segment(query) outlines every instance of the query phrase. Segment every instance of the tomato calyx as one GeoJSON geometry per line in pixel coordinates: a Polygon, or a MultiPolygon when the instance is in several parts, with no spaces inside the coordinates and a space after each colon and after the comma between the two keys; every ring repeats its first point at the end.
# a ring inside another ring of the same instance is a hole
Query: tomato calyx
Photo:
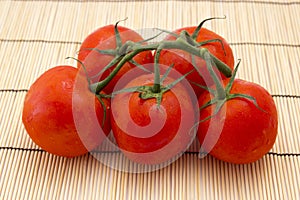
{"type": "Polygon", "coordinates": [[[257,108],[262,111],[265,112],[258,104],[255,98],[249,95],[244,94],[240,93],[231,93],[232,86],[236,76],[237,71],[239,67],[241,60],[239,60],[227,85],[224,87],[221,82],[217,77],[215,73],[212,68],[212,64],[209,58],[209,55],[206,55],[206,60],[208,69],[215,83],[215,85],[216,89],[214,89],[206,87],[200,86],[205,89],[212,94],[213,98],[199,108],[201,110],[200,111],[207,107],[215,104],[216,105],[214,110],[211,115],[200,121],[199,123],[203,122],[211,118],[217,114],[221,109],[224,104],[228,101],[237,98],[243,98],[248,100],[252,102],[256,107],[257,108]]]}
{"type": "Polygon", "coordinates": [[[122,44],[121,36],[119,31],[118,28],[118,24],[123,21],[127,20],[127,18],[125,18],[125,19],[117,21],[114,26],[115,38],[116,44],[116,48],[114,49],[106,49],[90,48],[86,48],[82,49],[83,51],[86,50],[90,50],[95,51],[101,54],[115,56],[122,56],[126,54],[126,49],[127,45],[122,44]]]}
{"type": "MultiPolygon", "coordinates": [[[[112,97],[117,94],[127,92],[138,92],[139,94],[139,98],[143,99],[144,100],[151,99],[155,98],[157,103],[158,108],[161,104],[164,93],[165,93],[172,89],[176,84],[180,82],[188,75],[194,71],[194,70],[191,71],[182,76],[170,83],[166,85],[163,85],[164,80],[167,78],[172,68],[172,66],[170,66],[166,71],[164,75],[160,77],[159,78],[159,84],[158,82],[159,87],[159,91],[155,91],[155,86],[156,84],[154,79],[154,84],[150,85],[145,85],[134,87],[126,88],[113,92],[110,97],[112,97]]],[[[107,97],[107,96],[108,95],[104,96],[107,97]]]]}

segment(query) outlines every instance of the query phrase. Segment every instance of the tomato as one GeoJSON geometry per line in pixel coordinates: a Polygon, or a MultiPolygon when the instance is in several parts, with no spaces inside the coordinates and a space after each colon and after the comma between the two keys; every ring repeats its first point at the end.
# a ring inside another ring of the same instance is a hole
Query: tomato
{"type": "MultiPolygon", "coordinates": [[[[88,75],[94,83],[104,79],[109,75],[116,65],[114,65],[104,72],[100,74],[97,74],[102,70],[111,62],[116,55],[106,55],[99,52],[95,50],[91,50],[91,48],[95,48],[99,50],[117,50],[115,27],[114,25],[108,25],[103,27],[99,28],[86,37],[83,42],[81,46],[79,51],[78,58],[86,68],[88,75]]],[[[126,27],[118,26],[118,29],[120,36],[122,44],[123,44],[127,41],[140,42],[144,40],[141,35],[134,31],[126,27]]],[[[126,62],[117,74],[104,89],[103,91],[110,94],[113,90],[116,83],[123,75],[136,66],[134,63],[126,62]]],[[[133,59],[135,62],[141,65],[149,63],[153,63],[153,56],[151,51],[144,51],[135,56],[133,59]]],[[[82,67],[80,62],[77,67],[82,67]]]]}
{"type": "MultiPolygon", "coordinates": [[[[234,69],[234,57],[231,48],[225,39],[219,35],[212,31],[205,28],[201,28],[199,33],[196,38],[195,37],[196,42],[202,42],[210,40],[217,39],[222,42],[210,42],[201,46],[203,48],[205,48],[212,54],[227,65],[230,69],[234,69]]],[[[173,64],[175,69],[182,74],[185,74],[189,72],[194,69],[192,62],[192,58],[191,54],[185,51],[177,49],[165,49],[161,51],[159,63],[169,66],[173,64]]],[[[209,86],[213,84],[213,82],[206,67],[206,63],[205,60],[199,57],[195,57],[195,63],[197,67],[198,71],[196,70],[192,73],[187,76],[188,81],[189,80],[197,95],[200,95],[203,89],[194,84],[195,83],[205,86],[209,86]]],[[[197,27],[193,26],[191,27],[186,27],[178,29],[173,32],[179,35],[183,31],[187,31],[191,36],[197,27]]],[[[164,40],[174,40],[177,38],[170,34],[164,40]]],[[[225,77],[222,73],[219,77],[224,79],[225,77]]],[[[217,72],[217,69],[214,70],[217,72]]]]}
{"type": "MultiPolygon", "coordinates": [[[[278,119],[276,107],[273,99],[266,89],[259,85],[254,83],[239,79],[234,79],[230,93],[231,94],[239,94],[239,95],[224,102],[224,103],[220,110],[214,116],[214,111],[216,108],[216,103],[201,109],[199,129],[198,130],[198,138],[204,150],[213,156],[219,159],[227,162],[241,164],[254,162],[263,157],[273,146],[277,137],[278,119]],[[244,98],[240,95],[247,95],[255,99],[244,98]]],[[[212,99],[212,95],[205,91],[199,98],[199,105],[200,107],[204,105],[212,99]]],[[[228,85],[228,81],[224,81],[225,85],[228,85]]]]}
{"type": "MultiPolygon", "coordinates": [[[[158,164],[167,163],[177,158],[180,154],[184,152],[189,145],[193,140],[196,134],[192,134],[191,129],[198,118],[190,96],[189,91],[194,91],[186,89],[183,83],[177,83],[173,88],[162,93],[162,98],[161,102],[156,98],[142,98],[144,94],[152,94],[151,89],[154,83],[153,74],[146,74],[135,78],[126,85],[125,88],[139,87],[143,86],[149,89],[144,93],[140,91],[132,92],[122,92],[117,94],[112,98],[111,107],[111,124],[114,136],[117,144],[123,153],[131,160],[137,163],[144,164],[158,164]]],[[[162,84],[164,87],[174,81],[170,78],[166,78],[162,84]]],[[[153,95],[159,95],[157,92],[153,95]]]]}
{"type": "Polygon", "coordinates": [[[33,83],[25,97],[22,118],[23,123],[28,134],[35,143],[47,152],[60,156],[71,157],[82,155],[98,146],[110,131],[109,114],[104,117],[104,109],[109,110],[109,101],[103,99],[104,107],[94,94],[89,91],[87,79],[79,74],[79,69],[69,66],[56,66],[47,71],[43,74],[33,83]]]}

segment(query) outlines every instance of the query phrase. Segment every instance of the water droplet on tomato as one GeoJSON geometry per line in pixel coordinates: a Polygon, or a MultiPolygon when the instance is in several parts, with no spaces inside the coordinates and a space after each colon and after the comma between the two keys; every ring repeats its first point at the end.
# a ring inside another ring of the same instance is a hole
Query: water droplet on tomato
{"type": "Polygon", "coordinates": [[[50,136],[49,139],[51,143],[55,143],[55,140],[53,136],[50,136]]]}
{"type": "Polygon", "coordinates": [[[67,89],[71,89],[73,86],[73,82],[71,81],[65,81],[62,83],[64,88],[67,89]]]}
{"type": "Polygon", "coordinates": [[[31,122],[33,119],[33,115],[28,115],[30,116],[27,116],[26,120],[27,122],[31,122]]]}

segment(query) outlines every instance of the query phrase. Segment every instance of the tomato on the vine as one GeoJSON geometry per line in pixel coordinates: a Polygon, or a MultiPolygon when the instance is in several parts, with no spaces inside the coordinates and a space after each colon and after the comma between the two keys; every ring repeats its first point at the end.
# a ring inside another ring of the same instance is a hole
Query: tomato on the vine
{"type": "Polygon", "coordinates": [[[109,116],[110,102],[103,98],[100,101],[94,94],[90,92],[88,82],[86,77],[82,76],[78,69],[71,66],[57,66],[50,69],[43,74],[33,83],[25,97],[22,118],[23,123],[27,132],[33,141],[39,146],[46,151],[56,155],[68,157],[73,157],[82,155],[92,150],[100,144],[106,137],[110,130],[109,116]]]}
{"type": "MultiPolygon", "coordinates": [[[[256,161],[263,157],[273,146],[277,137],[278,119],[276,106],[272,97],[268,92],[268,91],[258,84],[239,79],[235,79],[230,89],[227,93],[225,99],[214,99],[218,101],[210,105],[206,103],[211,102],[213,98],[218,98],[206,91],[202,93],[199,98],[199,107],[204,106],[201,110],[199,127],[198,132],[198,138],[204,150],[211,155],[219,159],[227,162],[240,164],[249,163],[256,161]],[[214,113],[218,106],[219,112],[214,113]]],[[[224,81],[225,86],[229,86],[229,81],[224,81]]]]}
{"type": "MultiPolygon", "coordinates": [[[[131,29],[121,26],[112,25],[108,25],[99,28],[90,34],[86,37],[81,45],[78,56],[78,60],[82,62],[78,64],[79,69],[83,64],[87,71],[88,76],[91,78],[92,82],[97,82],[105,79],[113,70],[116,66],[117,63],[115,63],[105,71],[104,68],[109,65],[116,56],[125,55],[126,52],[122,52],[127,49],[122,49],[122,45],[129,41],[136,42],[141,42],[144,40],[140,34],[136,32],[131,29]]],[[[104,89],[103,91],[109,94],[112,92],[114,87],[120,78],[126,73],[130,70],[138,65],[143,65],[149,63],[153,63],[153,56],[151,51],[144,51],[134,56],[131,63],[130,61],[125,63],[115,76],[104,89]]]]}
{"type": "MultiPolygon", "coordinates": [[[[183,50],[177,49],[163,49],[160,54],[159,63],[169,66],[173,64],[175,69],[182,74],[185,74],[194,69],[197,68],[193,73],[189,74],[186,78],[189,80],[197,95],[200,95],[203,90],[202,88],[196,85],[197,84],[204,86],[209,86],[213,84],[211,77],[208,72],[206,65],[206,61],[198,56],[193,58],[191,54],[183,50]],[[195,66],[194,68],[193,63],[195,66]]],[[[176,40],[174,34],[179,35],[182,31],[186,31],[189,35],[189,39],[190,39],[199,44],[199,48],[206,48],[209,52],[220,60],[227,65],[230,69],[234,69],[234,58],[232,50],[227,41],[223,37],[212,31],[208,29],[202,27],[197,35],[196,34],[194,39],[193,33],[198,29],[196,26],[184,27],[176,30],[171,34],[169,34],[164,40],[176,40]]],[[[224,75],[220,73],[220,78],[225,79],[224,75]]],[[[217,72],[217,69],[214,70],[217,72]]]]}
{"type": "Polygon", "coordinates": [[[195,134],[191,133],[191,129],[198,118],[192,103],[191,97],[187,89],[180,83],[175,84],[170,90],[165,88],[175,80],[169,78],[165,78],[161,86],[161,91],[158,93],[153,92],[154,79],[153,74],[146,74],[135,78],[127,84],[124,88],[139,88],[135,91],[118,93],[112,98],[111,107],[111,126],[117,143],[122,152],[132,161],[142,164],[159,164],[168,162],[178,158],[179,155],[185,151],[194,138],[195,134]]]}

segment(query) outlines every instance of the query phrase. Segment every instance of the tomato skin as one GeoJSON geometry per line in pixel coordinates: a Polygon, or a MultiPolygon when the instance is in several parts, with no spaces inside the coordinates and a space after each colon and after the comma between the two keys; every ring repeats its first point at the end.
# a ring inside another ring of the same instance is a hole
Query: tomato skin
{"type": "MultiPolygon", "coordinates": [[[[200,123],[197,136],[204,149],[211,155],[221,160],[232,163],[243,164],[254,162],[263,157],[273,146],[276,140],[278,127],[278,121],[277,110],[273,98],[264,88],[257,84],[239,79],[235,79],[230,94],[239,93],[249,95],[255,98],[260,109],[257,108],[250,100],[242,98],[235,98],[227,101],[223,106],[218,114],[214,116],[210,119],[200,123]]],[[[211,115],[216,105],[201,110],[200,121],[211,115]]],[[[210,94],[206,92],[199,97],[199,106],[203,105],[211,99],[210,94]]],[[[228,82],[226,80],[225,86],[228,82]]]]}
{"type": "MultiPolygon", "coordinates": [[[[177,158],[180,153],[185,151],[192,141],[195,136],[189,131],[194,124],[196,119],[192,102],[185,88],[179,83],[170,90],[164,93],[160,107],[157,107],[157,100],[154,98],[144,100],[140,98],[138,92],[117,94],[112,100],[111,106],[112,106],[111,122],[112,130],[117,143],[122,152],[131,160],[137,163],[144,164],[159,164],[167,162],[177,158]]],[[[126,88],[145,85],[152,86],[154,82],[153,74],[141,75],[127,84],[126,88]]],[[[163,84],[168,84],[174,80],[167,78],[163,84]]]]}
{"type": "MultiPolygon", "coordinates": [[[[116,38],[114,29],[114,25],[108,25],[99,28],[90,34],[86,37],[81,45],[78,56],[78,60],[82,62],[86,68],[89,76],[92,77],[92,82],[97,82],[104,79],[109,75],[116,65],[107,70],[99,76],[93,77],[99,73],[103,68],[109,64],[111,60],[113,60],[114,56],[101,54],[93,50],[88,50],[88,48],[96,48],[100,50],[115,49],[117,45],[116,44],[116,38]]],[[[126,27],[118,26],[118,30],[123,44],[127,41],[139,42],[144,40],[141,35],[134,31],[126,27]]],[[[133,64],[128,62],[125,63],[117,74],[108,85],[104,88],[103,92],[110,94],[113,90],[114,86],[123,75],[136,66],[133,64]]],[[[151,51],[146,51],[140,53],[133,58],[134,61],[142,65],[149,63],[153,63],[153,56],[151,51]]],[[[80,63],[78,63],[78,68],[82,67],[80,63]]]]}
{"type": "MultiPolygon", "coordinates": [[[[208,51],[226,64],[232,69],[234,68],[234,58],[233,53],[231,48],[225,39],[216,33],[205,28],[201,28],[199,33],[196,39],[197,42],[201,42],[214,39],[218,39],[221,40],[224,46],[224,51],[220,42],[211,42],[207,44],[200,46],[207,49],[208,51]]],[[[174,49],[165,49],[161,51],[159,63],[169,66],[173,64],[175,69],[183,75],[189,72],[194,69],[192,62],[191,54],[188,53],[182,50],[174,49]]],[[[210,86],[214,83],[207,69],[205,61],[202,58],[196,57],[195,61],[202,76],[201,77],[197,71],[193,72],[186,77],[189,81],[197,83],[204,86],[210,86]]],[[[185,27],[175,30],[174,33],[179,34],[183,30],[187,31],[191,35],[197,27],[193,26],[191,27],[185,27]]],[[[196,94],[199,95],[203,92],[203,89],[193,84],[191,84],[194,89],[196,94]]],[[[173,35],[168,35],[164,40],[174,40],[176,39],[173,35]]],[[[225,79],[225,75],[220,74],[219,78],[225,79]]],[[[217,73],[218,71],[216,68],[215,70],[217,73]]]]}
{"type": "MultiPolygon", "coordinates": [[[[43,149],[48,152],[59,156],[72,157],[83,155],[100,144],[110,130],[109,115],[108,116],[102,130],[97,130],[97,125],[103,121],[103,108],[95,96],[89,90],[86,78],[79,76],[78,69],[70,66],[57,66],[50,69],[40,76],[31,86],[25,98],[22,116],[22,120],[26,130],[29,135],[34,142],[43,149]],[[75,116],[81,116],[81,120],[74,121],[75,116]],[[96,119],[89,113],[96,113],[96,119]],[[79,129],[86,131],[79,133],[79,129]]],[[[110,101],[104,100],[107,109],[110,101]]]]}

